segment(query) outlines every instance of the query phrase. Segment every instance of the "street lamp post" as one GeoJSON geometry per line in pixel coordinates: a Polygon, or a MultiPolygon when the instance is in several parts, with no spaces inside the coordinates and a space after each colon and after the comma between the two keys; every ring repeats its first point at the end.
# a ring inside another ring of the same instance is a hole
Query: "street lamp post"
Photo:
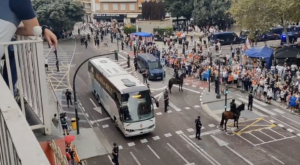
{"type": "Polygon", "coordinates": [[[221,63],[220,56],[218,53],[216,56],[218,60],[218,66],[219,64],[218,73],[218,78],[217,83],[218,81],[217,85],[218,84],[217,86],[218,90],[217,88],[217,93],[216,98],[219,99],[221,98],[220,91],[220,65],[221,63]]]}
{"type": "Polygon", "coordinates": [[[76,70],[73,77],[73,86],[72,88],[73,90],[75,109],[76,124],[77,130],[77,134],[80,134],[79,127],[79,123],[78,110],[78,106],[77,97],[76,90],[75,81],[76,83],[75,79],[79,70],[83,64],[84,64],[89,60],[93,58],[104,56],[113,55],[113,53],[110,53],[106,54],[98,55],[91,57],[88,58],[80,64],[76,70]]]}
{"type": "Polygon", "coordinates": [[[210,92],[210,88],[211,78],[211,66],[209,66],[209,70],[208,83],[209,83],[208,85],[209,89],[208,87],[208,92],[210,92]]]}

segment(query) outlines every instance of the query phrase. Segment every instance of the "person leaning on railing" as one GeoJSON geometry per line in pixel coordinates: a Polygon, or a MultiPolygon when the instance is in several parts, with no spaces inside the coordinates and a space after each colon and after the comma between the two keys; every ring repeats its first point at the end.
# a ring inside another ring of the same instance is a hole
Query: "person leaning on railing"
{"type": "MultiPolygon", "coordinates": [[[[12,38],[15,34],[23,36],[34,36],[33,31],[34,26],[40,26],[32,7],[31,0],[0,0],[0,42],[10,42],[12,38]]],[[[42,26],[42,34],[49,44],[55,47],[57,46],[57,39],[55,35],[46,27],[48,26],[42,26]]],[[[3,46],[0,46],[0,59],[2,59],[5,51],[3,46]]],[[[10,64],[11,68],[15,68],[15,61],[10,59],[10,64]]],[[[13,51],[9,51],[10,58],[14,55],[13,51]]],[[[17,80],[13,81],[13,86],[14,86],[17,80]]],[[[16,75],[18,73],[14,72],[16,73],[11,73],[16,75]]],[[[11,69],[14,70],[16,69],[11,69]]]]}

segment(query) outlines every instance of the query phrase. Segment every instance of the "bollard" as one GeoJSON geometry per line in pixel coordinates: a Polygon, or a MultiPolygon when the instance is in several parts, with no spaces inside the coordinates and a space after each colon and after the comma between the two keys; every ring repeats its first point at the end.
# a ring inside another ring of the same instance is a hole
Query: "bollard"
{"type": "Polygon", "coordinates": [[[71,121],[72,129],[75,130],[77,129],[76,122],[76,118],[72,118],[71,121]]]}

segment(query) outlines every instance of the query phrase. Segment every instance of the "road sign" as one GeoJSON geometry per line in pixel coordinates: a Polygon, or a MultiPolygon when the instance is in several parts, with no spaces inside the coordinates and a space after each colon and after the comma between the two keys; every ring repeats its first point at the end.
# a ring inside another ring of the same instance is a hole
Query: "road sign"
{"type": "Polygon", "coordinates": [[[162,58],[160,60],[161,65],[165,66],[163,65],[165,65],[165,60],[166,59],[162,58]]]}

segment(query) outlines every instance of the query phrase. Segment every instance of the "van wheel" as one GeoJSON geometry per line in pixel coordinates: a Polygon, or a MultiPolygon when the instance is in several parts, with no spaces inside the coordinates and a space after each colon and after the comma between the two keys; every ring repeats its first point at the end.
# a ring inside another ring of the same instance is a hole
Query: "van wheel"
{"type": "Polygon", "coordinates": [[[97,95],[95,89],[93,92],[94,97],[97,98],[96,95],[97,95]]]}
{"type": "Polygon", "coordinates": [[[115,115],[113,118],[115,126],[118,127],[117,119],[115,115]]]}
{"type": "Polygon", "coordinates": [[[100,106],[101,104],[101,103],[99,95],[97,94],[96,99],[98,102],[100,106]]]}

